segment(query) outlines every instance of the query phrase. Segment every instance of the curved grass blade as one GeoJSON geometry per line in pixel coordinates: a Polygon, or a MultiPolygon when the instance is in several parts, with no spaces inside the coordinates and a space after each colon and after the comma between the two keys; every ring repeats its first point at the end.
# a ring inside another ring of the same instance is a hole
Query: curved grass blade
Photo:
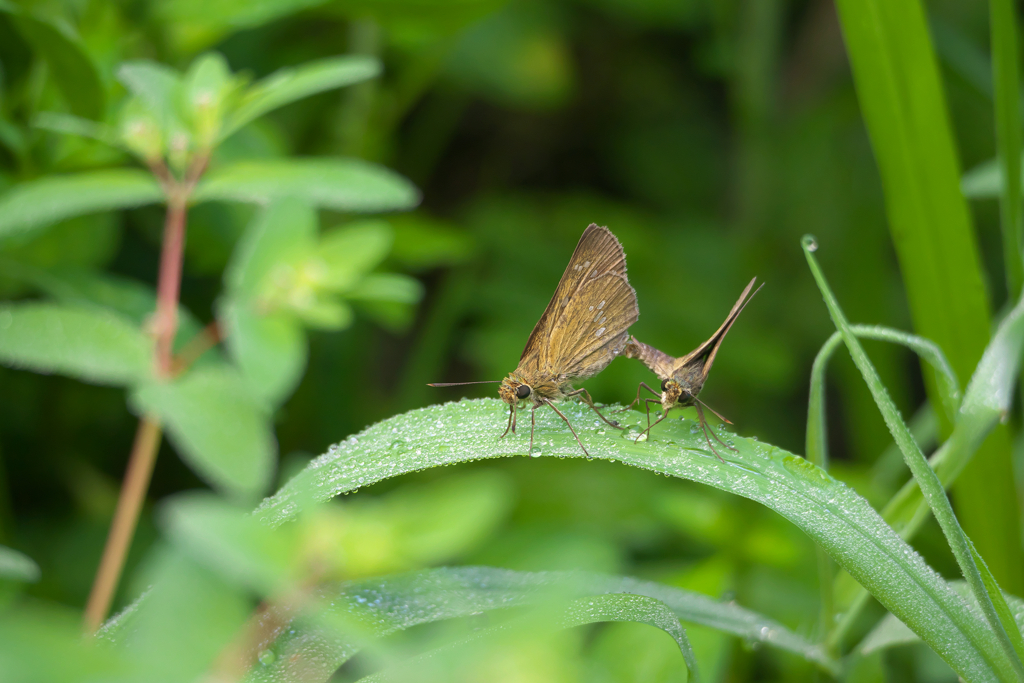
{"type": "Polygon", "coordinates": [[[951,504],[939,479],[928,463],[883,385],[877,373],[850,327],[832,292],[813,254],[817,247],[812,237],[804,236],[802,243],[806,258],[832,319],[871,392],[894,439],[899,446],[910,469],[939,524],[968,583],[986,618],[1004,656],[995,658],[995,653],[988,653],[1001,681],[1024,680],[1024,667],[1013,646],[984,583],[979,569],[971,552],[970,544],[953,512],[951,504]]]}
{"type": "MultiPolygon", "coordinates": [[[[967,680],[995,678],[992,662],[1005,656],[981,616],[967,609],[961,598],[880,518],[867,501],[811,463],[771,445],[753,439],[739,438],[723,429],[718,433],[738,450],[727,454],[729,462],[723,464],[707,449],[696,423],[685,420],[665,420],[647,443],[603,432],[594,422],[586,405],[567,403],[564,410],[592,456],[710,485],[765,504],[798,526],[916,632],[967,680]]],[[[269,524],[278,525],[310,505],[399,474],[449,464],[525,453],[527,443],[520,437],[500,439],[493,426],[505,420],[507,407],[495,398],[443,404],[413,411],[382,422],[334,446],[259,507],[256,514],[269,524]]],[[[537,456],[578,457],[580,450],[557,414],[537,416],[537,456]]],[[[644,418],[637,412],[627,413],[622,424],[639,425],[644,418]]]]}
{"type": "Polygon", "coordinates": [[[272,664],[253,669],[249,679],[255,683],[281,680],[293,656],[301,656],[303,663],[316,662],[328,676],[363,647],[371,639],[422,624],[500,609],[538,605],[584,596],[626,594],[655,600],[667,607],[677,620],[708,626],[752,642],[760,642],[792,652],[836,675],[839,664],[825,656],[821,649],[774,621],[731,603],[721,603],[701,594],[638,579],[583,572],[524,572],[488,567],[460,567],[424,570],[380,578],[349,582],[321,588],[318,596],[326,611],[319,620],[297,621],[273,644],[272,664]],[[330,625],[343,623],[348,636],[340,637],[330,625]]]}
{"type": "Polygon", "coordinates": [[[388,670],[359,679],[359,683],[382,683],[395,680],[421,680],[415,672],[423,673],[421,667],[427,660],[512,631],[543,633],[601,622],[630,622],[643,623],[660,629],[670,635],[677,643],[689,673],[688,681],[699,681],[697,665],[690,644],[678,620],[664,604],[647,596],[617,594],[590,597],[573,601],[561,609],[551,606],[540,615],[532,615],[504,624],[486,629],[470,638],[425,653],[399,665],[393,670],[388,670]],[[555,616],[556,611],[562,613],[554,619],[553,625],[546,617],[555,616]],[[401,673],[398,679],[393,676],[396,672],[401,673]]]}
{"type": "MultiPolygon", "coordinates": [[[[990,432],[1009,411],[1024,349],[1024,300],[1003,319],[977,367],[965,392],[952,435],[928,460],[945,489],[953,484],[990,432]]],[[[930,508],[923,498],[916,481],[912,477],[882,510],[882,516],[905,540],[912,538],[928,518],[930,508]]],[[[828,639],[834,644],[841,642],[866,603],[867,595],[847,574],[837,576],[834,590],[835,610],[844,615],[828,639]]]]}

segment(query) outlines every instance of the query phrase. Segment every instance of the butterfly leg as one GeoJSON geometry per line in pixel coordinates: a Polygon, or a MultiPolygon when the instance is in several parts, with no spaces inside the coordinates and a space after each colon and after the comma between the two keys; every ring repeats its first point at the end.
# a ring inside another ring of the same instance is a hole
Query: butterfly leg
{"type": "Polygon", "coordinates": [[[552,408],[565,422],[585,454],[589,457],[589,453],[583,445],[567,417],[556,407],[552,401],[545,399],[544,402],[552,408]]]}
{"type": "Polygon", "coordinates": [[[538,405],[534,404],[531,411],[531,433],[529,449],[527,456],[532,455],[532,449],[534,441],[535,421],[535,414],[537,406],[538,405]]]}
{"type": "Polygon", "coordinates": [[[633,402],[626,407],[619,410],[615,411],[616,413],[620,412],[624,412],[632,409],[641,400],[640,393],[642,388],[646,388],[649,392],[655,395],[660,397],[660,394],[651,388],[650,386],[643,382],[638,385],[637,395],[633,402]]]}
{"type": "Polygon", "coordinates": [[[614,428],[623,429],[617,421],[607,419],[596,407],[589,393],[586,389],[582,388],[565,395],[568,397],[579,395],[581,399],[585,403],[598,414],[598,415],[605,423],[614,428]]]}
{"type": "Polygon", "coordinates": [[[711,428],[707,423],[704,417],[700,404],[695,404],[701,426],[702,431],[709,446],[718,459],[724,463],[724,460],[714,447],[708,435],[708,431],[713,435],[718,442],[734,451],[738,451],[739,450],[724,442],[711,428]]]}
{"type": "Polygon", "coordinates": [[[667,418],[669,411],[666,411],[664,415],[656,420],[652,425],[650,421],[650,404],[653,403],[660,406],[660,399],[644,399],[647,415],[648,425],[647,429],[640,433],[635,441],[635,443],[639,441],[640,437],[645,434],[649,434],[653,426],[655,426],[662,421],[667,418]]]}
{"type": "Polygon", "coordinates": [[[514,417],[516,414],[516,406],[511,404],[508,423],[505,431],[500,438],[504,438],[510,431],[515,435],[515,428],[514,417]]]}

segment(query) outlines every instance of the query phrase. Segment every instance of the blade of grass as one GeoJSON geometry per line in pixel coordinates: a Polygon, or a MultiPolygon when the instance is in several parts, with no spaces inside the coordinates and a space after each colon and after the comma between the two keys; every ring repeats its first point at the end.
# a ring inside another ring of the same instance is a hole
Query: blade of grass
{"type": "MultiPolygon", "coordinates": [[[[842,341],[841,333],[835,332],[822,346],[812,365],[806,434],[806,458],[824,470],[828,470],[827,432],[825,418],[825,371],[833,353],[842,341]]],[[[885,327],[854,325],[850,329],[859,337],[892,342],[901,344],[916,352],[936,370],[938,384],[942,390],[943,405],[952,420],[959,405],[959,386],[955,374],[939,348],[928,340],[885,327]]],[[[821,601],[819,621],[819,633],[832,654],[837,654],[837,642],[827,638],[834,625],[835,604],[834,593],[834,568],[830,559],[822,548],[817,546],[817,559],[821,601]]]]}
{"type": "MultiPolygon", "coordinates": [[[[986,437],[1009,412],[1021,364],[1024,345],[1024,299],[1001,322],[976,369],[966,390],[952,435],[928,461],[944,487],[948,488],[958,477],[986,437]]],[[[912,538],[927,519],[930,511],[915,480],[911,478],[882,510],[882,518],[906,540],[912,538]]],[[[835,610],[843,615],[828,640],[833,646],[841,642],[866,603],[867,595],[847,573],[837,576],[834,591],[835,610]]]]}
{"type": "MultiPolygon", "coordinates": [[[[938,68],[920,0],[838,0],[837,6],[858,97],[881,176],[889,225],[904,281],[915,332],[940,345],[959,377],[969,377],[989,340],[990,319],[979,255],[968,208],[959,188],[959,166],[938,68]]],[[[958,481],[955,493],[959,518],[1004,587],[1014,594],[1024,591],[1024,553],[1021,548],[1016,490],[1013,483],[1010,443],[1006,429],[999,429],[993,434],[958,481]]],[[[940,392],[927,372],[924,385],[933,405],[940,405],[940,392]]],[[[952,425],[940,414],[940,434],[949,435],[952,425]]]]}
{"type": "MultiPolygon", "coordinates": [[[[1013,667],[980,613],[968,609],[962,599],[879,517],[866,500],[806,460],[758,440],[737,437],[721,428],[718,433],[738,450],[722,452],[730,462],[724,464],[708,449],[697,423],[685,420],[665,420],[656,428],[650,441],[637,443],[600,428],[588,406],[567,401],[560,406],[592,456],[702,483],[763,503],[802,529],[929,645],[966,680],[1013,680],[1013,667]]],[[[501,439],[508,406],[497,399],[481,399],[428,407],[385,420],[334,446],[263,503],[254,514],[270,525],[278,525],[315,503],[408,472],[437,466],[526,453],[529,434],[501,439]]],[[[537,411],[534,456],[583,457],[583,452],[554,411],[537,411]]],[[[633,427],[646,418],[635,410],[618,419],[633,427]]]]}
{"type": "Polygon", "coordinates": [[[802,242],[807,261],[825,301],[831,317],[878,405],[884,419],[932,511],[940,525],[961,570],[1012,667],[1013,679],[1024,681],[1024,666],[1013,645],[988,592],[972,553],[969,541],[961,528],[939,478],[929,466],[867,356],[841,310],[813,254],[817,247],[812,237],[805,237],[802,242]]]}
{"type": "Polygon", "coordinates": [[[990,0],[990,25],[995,108],[997,155],[1003,174],[1004,181],[1000,195],[1000,211],[1007,285],[1010,300],[1018,299],[1024,286],[1024,262],[1021,251],[1021,144],[1019,84],[1017,21],[1013,0],[990,0]]]}

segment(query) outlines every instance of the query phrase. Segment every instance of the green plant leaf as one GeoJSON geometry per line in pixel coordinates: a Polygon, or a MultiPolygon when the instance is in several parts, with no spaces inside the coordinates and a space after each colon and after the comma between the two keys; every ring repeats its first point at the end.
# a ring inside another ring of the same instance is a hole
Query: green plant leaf
{"type": "Polygon", "coordinates": [[[250,87],[229,117],[220,136],[226,137],[254,119],[282,106],[317,93],[361,82],[378,76],[383,69],[378,59],[362,56],[340,56],[310,62],[298,67],[281,69],[250,87]]]}
{"type": "Polygon", "coordinates": [[[33,583],[38,581],[40,577],[40,570],[37,564],[28,556],[14,549],[0,545],[0,578],[15,581],[33,583]]]}
{"type": "Polygon", "coordinates": [[[717,629],[752,643],[759,643],[789,651],[835,674],[839,665],[824,655],[819,646],[810,642],[775,621],[730,602],[720,602],[702,594],[639,579],[582,572],[524,572],[488,567],[459,567],[426,570],[325,586],[319,593],[326,620],[297,620],[273,643],[274,663],[253,669],[248,678],[254,683],[282,680],[292,654],[302,653],[303,662],[317,662],[317,672],[327,677],[362,648],[369,638],[377,638],[422,624],[509,608],[549,605],[577,597],[609,596],[612,601],[627,596],[648,598],[668,607],[675,619],[717,629]],[[340,639],[329,627],[333,615],[350,623],[365,624],[369,633],[350,632],[340,639]]]}
{"type": "Polygon", "coordinates": [[[97,67],[77,36],[61,24],[56,23],[21,12],[13,14],[13,21],[18,30],[36,53],[46,61],[50,68],[48,73],[60,90],[67,105],[74,114],[91,120],[101,120],[104,116],[106,95],[97,67]]]}
{"type": "Polygon", "coordinates": [[[232,104],[237,84],[224,57],[218,53],[207,53],[195,59],[184,77],[182,84],[182,93],[188,120],[193,134],[200,148],[211,149],[220,138],[225,114],[232,104]]]}
{"type": "Polygon", "coordinates": [[[59,133],[79,136],[97,140],[114,147],[121,145],[116,131],[105,124],[88,119],[58,112],[40,112],[32,122],[35,127],[59,133]]]}
{"type": "Polygon", "coordinates": [[[221,489],[237,497],[248,499],[263,492],[273,476],[276,445],[268,416],[256,404],[247,385],[233,369],[222,365],[196,368],[171,382],[149,382],[132,393],[131,400],[137,412],[156,415],[164,426],[172,442],[181,456],[197,474],[221,489]]]}
{"type": "Polygon", "coordinates": [[[1019,69],[1018,20],[1012,0],[990,0],[990,17],[997,148],[997,152],[1003,174],[1007,181],[1003,185],[1000,197],[1001,221],[1006,278],[1010,299],[1019,298],[1024,287],[1024,255],[1021,250],[1022,209],[1021,204],[1021,110],[1019,69]]]}
{"type": "Polygon", "coordinates": [[[181,75],[169,66],[150,60],[138,60],[121,63],[117,72],[118,80],[143,103],[149,111],[159,121],[164,134],[170,134],[173,128],[181,126],[178,114],[182,85],[181,75]]]}
{"type": "Polygon", "coordinates": [[[412,304],[416,303],[423,297],[423,285],[417,280],[407,275],[395,273],[373,273],[362,279],[357,286],[346,295],[348,299],[357,300],[397,302],[395,303],[412,304]]]}
{"type": "Polygon", "coordinates": [[[48,176],[18,184],[0,196],[0,238],[39,229],[62,220],[84,214],[135,207],[162,201],[163,194],[159,186],[149,174],[136,169],[109,169],[59,176],[48,176]]]}
{"type": "Polygon", "coordinates": [[[517,632],[528,633],[533,637],[558,630],[602,622],[630,622],[646,624],[661,629],[673,638],[680,650],[689,674],[688,681],[700,681],[696,661],[689,642],[678,620],[669,608],[659,601],[642,595],[608,594],[574,600],[565,605],[550,604],[539,614],[529,614],[514,621],[489,628],[475,634],[471,637],[424,653],[385,671],[358,679],[360,683],[381,683],[387,681],[428,680],[446,680],[450,673],[450,663],[443,660],[431,671],[429,667],[433,659],[449,654],[458,660],[465,658],[465,647],[481,644],[498,636],[513,635],[517,632]]]}
{"type": "MultiPolygon", "coordinates": [[[[567,402],[562,408],[593,456],[703,483],[761,502],[798,526],[862,583],[892,612],[899,615],[954,668],[966,678],[990,679],[994,674],[990,662],[1006,657],[981,616],[966,609],[962,600],[883,521],[863,498],[807,461],[764,442],[737,437],[722,429],[718,433],[738,450],[723,452],[730,462],[723,464],[708,449],[696,422],[671,420],[656,428],[650,441],[640,443],[600,429],[587,406],[567,402]]],[[[259,507],[257,514],[268,523],[279,524],[308,505],[399,474],[446,464],[525,453],[529,436],[526,430],[516,437],[500,439],[508,406],[494,398],[428,407],[388,419],[331,448],[259,507]]],[[[560,418],[551,410],[538,410],[535,455],[581,458],[582,452],[560,418]]],[[[640,424],[644,417],[633,411],[620,420],[625,424],[640,424]]]]}
{"type": "Polygon", "coordinates": [[[30,304],[0,305],[0,363],[37,372],[62,374],[92,383],[115,385],[132,385],[149,377],[152,361],[151,340],[121,317],[106,312],[51,304],[30,304]]]}
{"type": "MultiPolygon", "coordinates": [[[[857,647],[857,651],[863,654],[920,641],[919,637],[897,618],[891,614],[887,614],[864,638],[857,647]]],[[[1013,619],[1017,625],[1018,636],[1024,629],[1024,600],[1018,597],[1004,593],[1005,603],[1009,605],[1014,615],[1013,619]]],[[[964,581],[955,581],[950,584],[973,606],[977,608],[969,587],[964,581]]]]}
{"type": "MultiPolygon", "coordinates": [[[[952,435],[931,457],[929,463],[944,487],[948,488],[958,477],[989,433],[1008,412],[1021,364],[1021,356],[1024,351],[1024,302],[1019,304],[1003,319],[977,367],[966,390],[952,435]]],[[[912,538],[928,518],[930,509],[924,500],[915,479],[910,479],[882,510],[882,516],[905,540],[912,538]]],[[[844,615],[830,638],[838,642],[852,626],[865,603],[868,595],[846,574],[837,577],[835,587],[836,609],[844,615]]]]}
{"type": "Polygon", "coordinates": [[[245,302],[229,301],[219,309],[219,320],[227,332],[226,341],[230,353],[255,395],[270,408],[276,408],[293,392],[301,378],[307,362],[308,348],[306,337],[301,325],[292,314],[282,312],[262,314],[245,302]]]}
{"type": "Polygon", "coordinates": [[[374,268],[387,256],[394,239],[394,232],[386,221],[370,220],[352,224],[326,232],[322,237],[316,255],[324,264],[326,273],[322,280],[323,286],[333,291],[344,292],[350,288],[366,273],[374,268]]]}
{"type": "Polygon", "coordinates": [[[1006,661],[997,663],[997,673],[1001,680],[1024,680],[1024,665],[1014,649],[986,587],[968,539],[961,528],[940,480],[931,468],[909,430],[850,326],[830,289],[813,253],[818,248],[812,237],[803,238],[803,247],[807,261],[833,321],[871,393],[914,478],[940,526],[963,574],[971,587],[972,592],[1004,652],[1006,661]]]}
{"type": "MultiPolygon", "coordinates": [[[[941,79],[921,0],[838,0],[837,7],[859,102],[881,177],[890,232],[897,254],[915,332],[939,345],[959,377],[969,377],[985,350],[992,327],[982,265],[969,208],[959,189],[960,169],[941,79]]],[[[1024,551],[1021,544],[1019,513],[1008,431],[999,428],[984,445],[955,485],[958,519],[1006,590],[1024,593],[1024,551]]],[[[934,406],[942,403],[931,373],[925,374],[926,393],[934,406]]],[[[939,413],[940,435],[948,435],[953,426],[939,413]]]]}
{"type": "Polygon", "coordinates": [[[416,206],[420,200],[420,193],[408,180],[382,166],[355,159],[337,158],[297,158],[243,161],[211,170],[197,188],[192,201],[226,200],[257,203],[261,204],[285,197],[295,197],[320,208],[359,213],[371,213],[407,209],[416,206]]]}
{"type": "Polygon", "coordinates": [[[314,253],[319,223],[315,211],[308,204],[292,199],[285,199],[272,203],[255,217],[236,247],[225,273],[225,282],[229,290],[236,296],[251,298],[261,294],[267,280],[279,264],[294,264],[314,253]]]}

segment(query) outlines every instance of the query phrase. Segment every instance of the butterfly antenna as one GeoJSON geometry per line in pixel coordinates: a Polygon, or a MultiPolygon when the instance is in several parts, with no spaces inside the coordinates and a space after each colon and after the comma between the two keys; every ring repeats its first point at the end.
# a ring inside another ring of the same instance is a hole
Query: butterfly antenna
{"type": "Polygon", "coordinates": [[[490,381],[476,381],[462,382],[440,383],[428,383],[427,386],[436,387],[447,387],[467,385],[476,384],[495,383],[499,383],[504,380],[492,380],[490,381]]]}
{"type": "Polygon", "coordinates": [[[731,421],[720,414],[708,405],[695,396],[694,400],[705,408],[706,408],[722,421],[728,424],[733,424],[731,421]]]}

